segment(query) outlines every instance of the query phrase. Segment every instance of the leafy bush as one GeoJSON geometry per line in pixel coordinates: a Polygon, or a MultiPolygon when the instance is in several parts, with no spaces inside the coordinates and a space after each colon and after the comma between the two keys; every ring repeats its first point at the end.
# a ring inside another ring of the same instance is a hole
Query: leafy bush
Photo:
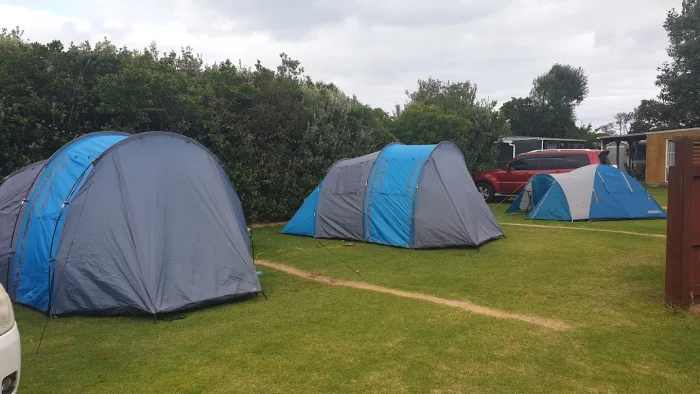
{"type": "Polygon", "coordinates": [[[494,142],[507,128],[492,103],[476,101],[476,88],[469,83],[447,84],[432,80],[418,82],[421,87],[404,109],[394,116],[362,104],[354,97],[349,97],[332,84],[311,81],[297,61],[281,53],[281,63],[274,71],[258,63],[251,69],[228,61],[208,66],[187,47],[178,53],[161,54],[155,44],[141,51],[118,48],[106,40],[92,46],[88,43],[66,47],[57,41],[46,44],[25,42],[19,29],[0,31],[0,174],[6,175],[25,165],[48,157],[62,145],[82,134],[103,130],[120,130],[132,133],[157,130],[179,133],[199,141],[221,159],[242,201],[248,221],[269,221],[289,219],[310,191],[320,182],[329,166],[340,158],[357,156],[378,150],[390,142],[398,140],[407,143],[434,143],[451,139],[464,150],[471,171],[489,166],[495,158],[494,142]]]}

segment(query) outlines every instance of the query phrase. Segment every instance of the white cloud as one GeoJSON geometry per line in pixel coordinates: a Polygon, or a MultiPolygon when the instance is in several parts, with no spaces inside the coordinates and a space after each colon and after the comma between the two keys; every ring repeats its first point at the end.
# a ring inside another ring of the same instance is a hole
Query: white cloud
{"type": "Polygon", "coordinates": [[[404,91],[415,87],[417,79],[429,76],[452,80],[469,80],[479,85],[479,96],[503,101],[528,94],[533,77],[546,71],[556,62],[582,66],[589,76],[590,95],[578,110],[579,120],[597,125],[610,121],[616,112],[632,110],[641,99],[654,97],[658,91],[654,84],[656,69],[665,59],[666,36],[662,26],[667,10],[680,5],[680,0],[507,0],[500,1],[464,0],[360,0],[353,2],[338,0],[167,0],[128,0],[117,2],[102,0],[10,0],[0,1],[0,27],[20,26],[29,39],[45,42],[56,38],[66,42],[97,41],[106,36],[118,45],[142,49],[155,40],[163,51],[190,45],[210,63],[228,58],[251,65],[258,59],[270,67],[276,66],[281,51],[299,60],[313,78],[335,83],[349,94],[356,94],[363,102],[389,110],[405,101],[404,91]]]}

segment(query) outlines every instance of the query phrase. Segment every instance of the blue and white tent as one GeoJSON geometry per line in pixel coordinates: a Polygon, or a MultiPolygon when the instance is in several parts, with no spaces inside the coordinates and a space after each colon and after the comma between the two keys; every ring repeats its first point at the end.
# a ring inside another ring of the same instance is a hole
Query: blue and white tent
{"type": "Polygon", "coordinates": [[[559,174],[538,174],[531,178],[506,212],[528,211],[527,218],[532,219],[573,221],[580,220],[610,220],[667,218],[666,212],[641,184],[629,175],[610,165],[588,165],[567,173],[559,174]]]}
{"type": "Polygon", "coordinates": [[[468,170],[462,154],[458,147],[448,141],[435,145],[405,145],[397,143],[390,144],[380,151],[356,158],[340,160],[330,168],[324,180],[316,187],[284,229],[282,233],[325,238],[332,238],[361,241],[412,248],[429,248],[455,246],[477,246],[491,240],[501,237],[503,233],[495,217],[478,192],[468,170]]]}

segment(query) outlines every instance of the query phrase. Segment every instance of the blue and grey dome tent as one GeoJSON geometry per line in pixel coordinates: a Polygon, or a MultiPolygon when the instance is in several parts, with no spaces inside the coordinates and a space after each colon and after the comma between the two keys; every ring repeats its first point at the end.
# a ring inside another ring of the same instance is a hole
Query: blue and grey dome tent
{"type": "Polygon", "coordinates": [[[316,237],[363,241],[412,248],[431,248],[457,246],[476,246],[501,237],[503,233],[497,220],[476,189],[459,148],[449,141],[434,145],[405,145],[398,143],[390,144],[380,151],[356,158],[340,160],[329,169],[324,180],[316,187],[283,230],[283,233],[316,237]]]}
{"type": "Polygon", "coordinates": [[[641,184],[629,175],[610,165],[588,165],[567,173],[559,174],[539,174],[532,177],[505,213],[512,213],[526,210],[528,219],[557,220],[567,221],[590,220],[654,219],[667,217],[666,212],[641,184]]]}
{"type": "Polygon", "coordinates": [[[72,141],[43,164],[28,167],[10,176],[0,187],[0,253],[5,259],[0,264],[0,277],[14,301],[56,314],[160,314],[262,291],[252,261],[249,238],[239,199],[218,160],[203,146],[181,135],[162,132],[150,132],[131,136],[123,133],[93,133],[72,141]]]}

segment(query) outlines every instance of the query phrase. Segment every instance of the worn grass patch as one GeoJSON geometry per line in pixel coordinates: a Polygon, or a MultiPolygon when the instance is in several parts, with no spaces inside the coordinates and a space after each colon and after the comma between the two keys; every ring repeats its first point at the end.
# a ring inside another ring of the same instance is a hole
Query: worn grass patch
{"type": "MultiPolygon", "coordinates": [[[[515,320],[500,319],[413,299],[315,282],[258,265],[269,301],[259,298],[189,313],[186,319],[155,324],[151,319],[113,318],[60,318],[50,323],[39,357],[31,357],[45,321],[40,313],[16,306],[23,344],[23,392],[40,393],[75,392],[270,392],[438,392],[693,392],[700,383],[700,317],[671,311],[663,306],[665,239],[621,234],[503,226],[508,238],[489,243],[481,248],[415,251],[362,243],[346,246],[341,242],[281,235],[279,226],[254,229],[256,251],[263,258],[322,276],[464,301],[511,313],[536,316],[567,322],[573,329],[557,331],[515,320]]],[[[665,221],[574,224],[583,227],[629,229],[634,232],[665,233],[665,221]]],[[[526,222],[523,217],[511,216],[507,220],[526,222]]]]}

